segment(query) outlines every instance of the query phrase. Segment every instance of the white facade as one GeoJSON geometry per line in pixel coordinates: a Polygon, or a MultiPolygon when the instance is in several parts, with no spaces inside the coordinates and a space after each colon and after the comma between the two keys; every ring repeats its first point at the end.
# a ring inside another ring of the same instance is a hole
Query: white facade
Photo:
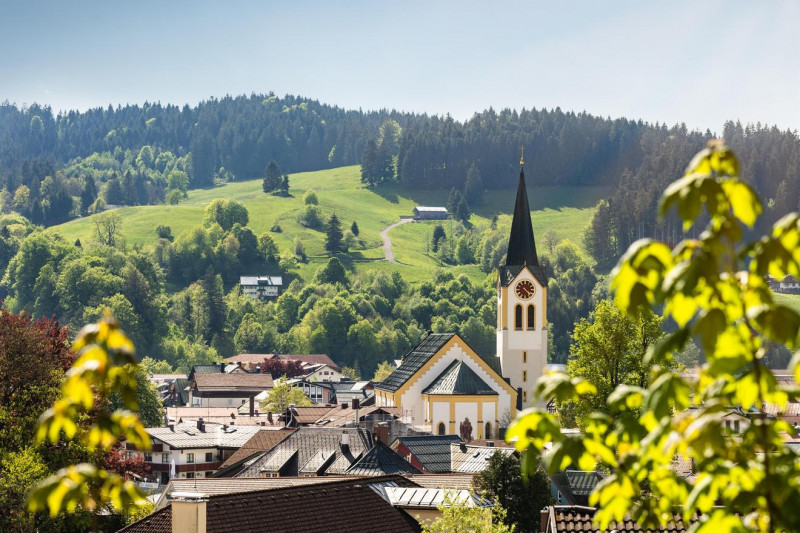
{"type": "MultiPolygon", "coordinates": [[[[434,432],[439,421],[445,422],[448,429],[450,420],[449,401],[443,402],[449,406],[445,419],[437,420],[435,413],[434,420],[426,421],[426,402],[422,401],[423,391],[455,360],[461,360],[487,384],[498,393],[497,411],[491,420],[493,425],[497,424],[501,415],[511,409],[513,399],[506,388],[497,379],[494,374],[488,372],[456,342],[453,346],[433,363],[422,376],[415,380],[401,396],[399,403],[403,410],[408,423],[419,426],[431,424],[434,432]]],[[[469,417],[474,426],[477,419],[477,402],[472,402],[476,418],[469,417]]],[[[438,412],[436,400],[432,398],[434,413],[438,412]]],[[[456,418],[452,421],[459,423],[463,421],[463,417],[459,418],[456,412],[456,418]]],[[[487,417],[484,421],[490,421],[487,417]]]]}
{"type": "Polygon", "coordinates": [[[342,378],[342,374],[338,371],[332,368],[327,365],[323,365],[307,375],[303,378],[310,381],[339,382],[342,378]]]}
{"type": "Polygon", "coordinates": [[[503,376],[509,379],[513,387],[522,391],[522,409],[534,406],[532,393],[536,382],[546,371],[547,357],[546,290],[528,268],[523,267],[514,279],[505,288],[498,282],[498,312],[497,353],[500,359],[503,376]],[[535,287],[533,295],[527,299],[519,298],[516,288],[519,283],[526,280],[535,287]],[[529,313],[533,313],[533,321],[529,322],[529,313]]]}

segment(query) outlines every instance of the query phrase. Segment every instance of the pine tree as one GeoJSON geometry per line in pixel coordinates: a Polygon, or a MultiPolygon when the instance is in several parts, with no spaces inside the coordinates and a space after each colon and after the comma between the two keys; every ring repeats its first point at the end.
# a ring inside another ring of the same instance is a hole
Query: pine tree
{"type": "Polygon", "coordinates": [[[439,246],[441,240],[446,238],[446,234],[444,229],[439,223],[434,227],[433,234],[431,240],[431,249],[434,253],[438,252],[439,246]]]}
{"type": "Polygon", "coordinates": [[[467,222],[469,220],[471,213],[468,205],[466,199],[462,196],[460,196],[454,215],[456,219],[463,222],[467,222]]]}
{"type": "Polygon", "coordinates": [[[325,248],[329,253],[334,254],[341,252],[343,249],[343,233],[341,228],[341,224],[335,213],[330,216],[327,226],[325,248]]]}
{"type": "Polygon", "coordinates": [[[351,231],[355,237],[359,236],[359,228],[355,220],[353,222],[351,226],[351,231]]]}
{"type": "Polygon", "coordinates": [[[84,182],[84,186],[80,196],[81,202],[81,212],[83,215],[87,215],[90,207],[91,207],[97,197],[97,190],[95,180],[91,175],[87,175],[84,182]]]}
{"type": "MultiPolygon", "coordinates": [[[[265,174],[262,185],[262,188],[265,193],[270,193],[275,191],[281,187],[282,183],[280,170],[275,161],[271,160],[265,168],[265,174]]],[[[288,179],[287,184],[288,186],[288,179]]]]}
{"type": "Polygon", "coordinates": [[[464,187],[464,196],[469,204],[475,206],[483,202],[484,186],[480,171],[475,163],[473,162],[468,171],[464,187]]]}
{"type": "Polygon", "coordinates": [[[371,138],[366,144],[362,154],[361,167],[361,181],[370,185],[374,185],[378,182],[379,176],[379,168],[380,164],[377,143],[371,138]]]}
{"type": "Polygon", "coordinates": [[[288,174],[284,174],[281,179],[280,182],[279,190],[282,196],[287,196],[289,195],[289,178],[288,174]]]}

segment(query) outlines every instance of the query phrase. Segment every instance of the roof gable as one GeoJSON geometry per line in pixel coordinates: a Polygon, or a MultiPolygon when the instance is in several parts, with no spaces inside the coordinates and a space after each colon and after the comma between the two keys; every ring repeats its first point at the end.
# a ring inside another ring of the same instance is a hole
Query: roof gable
{"type": "Polygon", "coordinates": [[[454,360],[427,388],[423,390],[423,394],[444,395],[498,395],[498,393],[481,378],[466,364],[460,360],[454,360]]]}

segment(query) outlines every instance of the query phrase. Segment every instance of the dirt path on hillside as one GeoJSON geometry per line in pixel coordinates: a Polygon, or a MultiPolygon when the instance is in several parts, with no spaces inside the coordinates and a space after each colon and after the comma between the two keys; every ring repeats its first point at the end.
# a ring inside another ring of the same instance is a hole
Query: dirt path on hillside
{"type": "Polygon", "coordinates": [[[410,218],[407,219],[403,219],[385,228],[380,234],[383,241],[383,247],[386,261],[394,263],[398,263],[395,259],[393,254],[391,241],[388,235],[388,232],[398,226],[407,223],[415,221],[410,218]]]}

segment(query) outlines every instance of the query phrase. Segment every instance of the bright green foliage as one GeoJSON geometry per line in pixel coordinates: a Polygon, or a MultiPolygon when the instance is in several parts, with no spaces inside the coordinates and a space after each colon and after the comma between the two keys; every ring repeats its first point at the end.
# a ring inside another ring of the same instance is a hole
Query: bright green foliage
{"type": "MultiPolygon", "coordinates": [[[[63,387],[61,397],[42,415],[37,433],[37,442],[58,442],[62,435],[69,439],[75,438],[90,450],[110,451],[121,437],[141,450],[150,450],[150,438],[134,411],[138,409],[136,373],[132,371],[137,365],[133,344],[111,318],[86,326],[79,333],[72,349],[80,355],[69,372],[63,387]],[[105,406],[113,394],[118,394],[124,408],[110,412],[105,406]],[[81,421],[89,412],[93,415],[92,423],[86,428],[81,421]]],[[[65,467],[40,483],[29,496],[29,510],[35,512],[48,509],[52,517],[64,512],[73,513],[79,508],[97,513],[108,505],[123,512],[145,502],[145,497],[133,483],[88,463],[65,467]]]]}
{"type": "Polygon", "coordinates": [[[149,374],[169,374],[174,373],[174,369],[172,367],[167,361],[159,360],[149,357],[144,357],[140,362],[140,366],[149,374]]]}
{"type": "Polygon", "coordinates": [[[511,533],[515,531],[514,527],[505,525],[506,511],[498,505],[487,508],[472,506],[468,502],[459,500],[451,491],[445,493],[444,502],[437,508],[441,513],[440,517],[430,522],[423,522],[422,533],[511,533]]]}
{"type": "Polygon", "coordinates": [[[241,203],[235,200],[223,198],[218,198],[211,201],[205,210],[204,223],[207,226],[216,223],[225,231],[231,230],[236,223],[246,226],[249,221],[249,216],[247,208],[241,203]]]}
{"type": "MultiPolygon", "coordinates": [[[[783,421],[756,416],[738,437],[727,433],[722,418],[733,406],[759,409],[765,401],[782,407],[797,395],[796,389],[780,385],[762,360],[767,340],[797,349],[800,314],[775,302],[763,276],[800,275],[800,217],[793,213],[776,222],[770,235],[743,243],[744,226],[753,226],[763,206],[751,188],[738,177],[738,162],[732,151],[722,144],[712,144],[693,159],[682,178],[668,187],[661,201],[662,214],[675,207],[686,229],[690,229],[705,210],[706,228],[697,239],[685,239],[672,250],[665,244],[647,239],[633,244],[615,269],[612,285],[618,307],[630,316],[638,316],[644,309],[664,305],[664,313],[677,321],[678,329],[649,350],[646,362],[653,365],[648,388],[620,384],[607,401],[613,411],[637,410],[615,421],[603,413],[594,413],[584,420],[586,430],[582,436],[562,435],[554,417],[540,410],[524,411],[507,434],[521,450],[527,450],[524,461],[529,472],[547,441],[554,443],[542,459],[550,471],[573,465],[589,470],[601,462],[611,473],[597,488],[590,501],[601,508],[595,516],[602,528],[629,513],[638,523],[651,528],[668,521],[674,511],[688,518],[697,512],[704,514],[697,531],[799,531],[800,523],[800,461],[783,443],[783,434],[795,434],[796,430],[783,421]],[[707,360],[694,384],[668,369],[675,352],[681,350],[693,336],[700,338],[707,360]],[[692,484],[669,469],[674,456],[693,461],[697,478],[692,484]]],[[[555,373],[536,385],[541,398],[555,395],[558,400],[574,399],[594,392],[591,385],[555,373]]],[[[797,354],[791,364],[800,373],[797,354]]]]}
{"type": "Polygon", "coordinates": [[[24,504],[28,493],[37,483],[48,475],[50,471],[38,452],[31,446],[24,449],[6,454],[0,459],[0,517],[0,526],[11,527],[13,531],[33,531],[34,517],[24,511],[24,504]]]}
{"type": "Polygon", "coordinates": [[[266,398],[261,404],[261,409],[268,412],[277,413],[284,413],[290,405],[299,406],[310,406],[311,402],[301,389],[293,386],[286,380],[285,376],[275,381],[272,389],[268,394],[266,398]]]}
{"type": "Polygon", "coordinates": [[[389,361],[384,361],[379,364],[372,379],[373,382],[381,382],[388,378],[392,374],[396,367],[389,361]]]}
{"type": "MultiPolygon", "coordinates": [[[[161,398],[155,386],[149,379],[148,372],[142,364],[137,365],[129,365],[126,370],[136,379],[136,392],[138,403],[137,413],[142,424],[146,427],[160,427],[164,424],[165,416],[165,412],[161,398]]],[[[109,408],[112,410],[120,410],[126,408],[119,393],[113,393],[110,397],[110,404],[109,408]]],[[[167,363],[162,360],[157,363],[163,363],[169,368],[167,363]]]]}
{"type": "MultiPolygon", "coordinates": [[[[585,379],[597,388],[597,393],[574,404],[568,403],[563,410],[573,416],[578,424],[593,411],[609,412],[607,399],[619,385],[646,387],[651,372],[652,362],[645,362],[646,351],[662,337],[661,320],[650,312],[644,312],[636,319],[629,318],[609,301],[603,300],[598,303],[589,320],[583,319],[575,327],[568,368],[570,376],[585,379]]],[[[560,408],[562,424],[566,422],[564,414],[560,408]]]]}

